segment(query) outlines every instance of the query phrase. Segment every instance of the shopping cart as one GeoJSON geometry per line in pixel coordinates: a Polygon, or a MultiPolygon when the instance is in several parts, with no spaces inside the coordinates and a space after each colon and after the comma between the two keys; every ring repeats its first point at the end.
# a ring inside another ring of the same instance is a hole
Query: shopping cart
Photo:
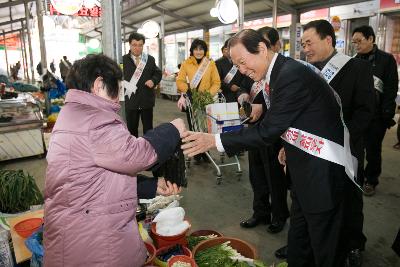
{"type": "MultiPolygon", "coordinates": [[[[208,114],[207,114],[205,109],[203,110],[195,109],[192,104],[193,100],[190,91],[185,95],[186,103],[186,107],[188,111],[190,120],[194,131],[201,132],[209,132],[209,127],[208,128],[207,121],[208,118],[215,121],[219,126],[220,132],[225,132],[237,130],[243,128],[243,124],[241,123],[238,125],[232,125],[234,124],[229,122],[234,120],[220,120],[208,114]]],[[[220,153],[220,164],[218,165],[209,152],[204,152],[216,170],[216,183],[219,185],[222,181],[221,167],[236,166],[236,174],[239,181],[242,174],[241,166],[237,155],[234,156],[232,162],[225,163],[225,153],[220,153]]],[[[215,103],[226,103],[226,100],[222,93],[218,93],[214,100],[215,103]]],[[[190,158],[186,158],[186,168],[189,169],[191,160],[190,158]]],[[[210,132],[211,133],[217,133],[215,132],[210,132]]]]}

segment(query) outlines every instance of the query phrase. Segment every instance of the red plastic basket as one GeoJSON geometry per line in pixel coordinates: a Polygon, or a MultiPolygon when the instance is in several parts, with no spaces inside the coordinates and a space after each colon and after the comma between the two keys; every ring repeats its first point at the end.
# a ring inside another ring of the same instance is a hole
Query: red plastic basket
{"type": "Polygon", "coordinates": [[[41,218],[30,218],[17,223],[14,227],[15,231],[22,237],[25,238],[29,237],[32,233],[39,229],[43,222],[43,219],[41,218]]]}
{"type": "Polygon", "coordinates": [[[156,223],[151,224],[151,236],[154,242],[156,248],[159,248],[176,244],[180,244],[186,247],[187,246],[187,242],[186,235],[190,228],[190,227],[179,235],[169,236],[165,236],[159,235],[156,231],[156,223]]]}
{"type": "Polygon", "coordinates": [[[168,261],[168,267],[172,267],[174,263],[178,262],[183,262],[191,264],[191,267],[197,267],[197,264],[196,264],[194,259],[185,255],[179,255],[171,257],[168,261]]]}

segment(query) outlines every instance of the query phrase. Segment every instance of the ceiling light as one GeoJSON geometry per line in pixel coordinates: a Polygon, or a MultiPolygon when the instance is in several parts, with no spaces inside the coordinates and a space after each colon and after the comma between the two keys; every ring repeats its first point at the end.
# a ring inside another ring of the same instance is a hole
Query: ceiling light
{"type": "Polygon", "coordinates": [[[218,17],[218,12],[217,8],[214,7],[210,9],[210,13],[211,17],[218,17]]]}
{"type": "Polygon", "coordinates": [[[216,9],[217,7],[218,13],[218,17],[221,22],[225,24],[230,24],[236,21],[238,18],[239,13],[237,3],[233,0],[220,0],[217,4],[216,9]]]}
{"type": "Polygon", "coordinates": [[[142,32],[145,36],[147,38],[156,38],[160,31],[160,27],[158,23],[153,20],[148,20],[144,22],[141,27],[142,32]]]}

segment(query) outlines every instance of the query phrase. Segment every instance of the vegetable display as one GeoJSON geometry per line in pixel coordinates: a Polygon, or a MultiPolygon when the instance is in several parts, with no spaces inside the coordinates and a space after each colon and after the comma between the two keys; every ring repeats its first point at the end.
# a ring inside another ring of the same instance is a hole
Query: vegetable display
{"type": "Polygon", "coordinates": [[[212,235],[202,236],[188,236],[187,238],[188,244],[188,248],[191,250],[198,244],[202,241],[207,240],[209,239],[218,237],[217,235],[211,234],[212,235]]]}
{"type": "Polygon", "coordinates": [[[260,261],[249,259],[244,257],[229,245],[230,241],[211,247],[197,252],[195,256],[195,261],[199,267],[209,267],[213,266],[228,267],[267,267],[260,261]]]}
{"type": "Polygon", "coordinates": [[[23,170],[0,170],[0,212],[7,213],[15,213],[24,211],[29,210],[31,205],[36,205],[43,204],[43,197],[38,187],[35,182],[34,178],[30,174],[25,175],[23,170]]]}

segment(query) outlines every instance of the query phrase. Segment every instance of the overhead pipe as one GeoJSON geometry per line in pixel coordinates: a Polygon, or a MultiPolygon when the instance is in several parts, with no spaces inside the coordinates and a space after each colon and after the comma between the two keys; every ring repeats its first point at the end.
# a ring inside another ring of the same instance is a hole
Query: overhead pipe
{"type": "Polygon", "coordinates": [[[32,83],[35,83],[34,69],[33,64],[33,56],[32,47],[31,34],[30,30],[31,28],[29,12],[27,4],[28,3],[26,0],[24,1],[25,17],[26,21],[26,25],[28,40],[28,44],[30,60],[30,65],[31,73],[32,83]]]}
{"type": "Polygon", "coordinates": [[[8,61],[7,47],[6,43],[6,39],[5,30],[2,30],[3,34],[4,47],[5,55],[6,62],[7,76],[10,77],[10,73],[8,61]]]}

